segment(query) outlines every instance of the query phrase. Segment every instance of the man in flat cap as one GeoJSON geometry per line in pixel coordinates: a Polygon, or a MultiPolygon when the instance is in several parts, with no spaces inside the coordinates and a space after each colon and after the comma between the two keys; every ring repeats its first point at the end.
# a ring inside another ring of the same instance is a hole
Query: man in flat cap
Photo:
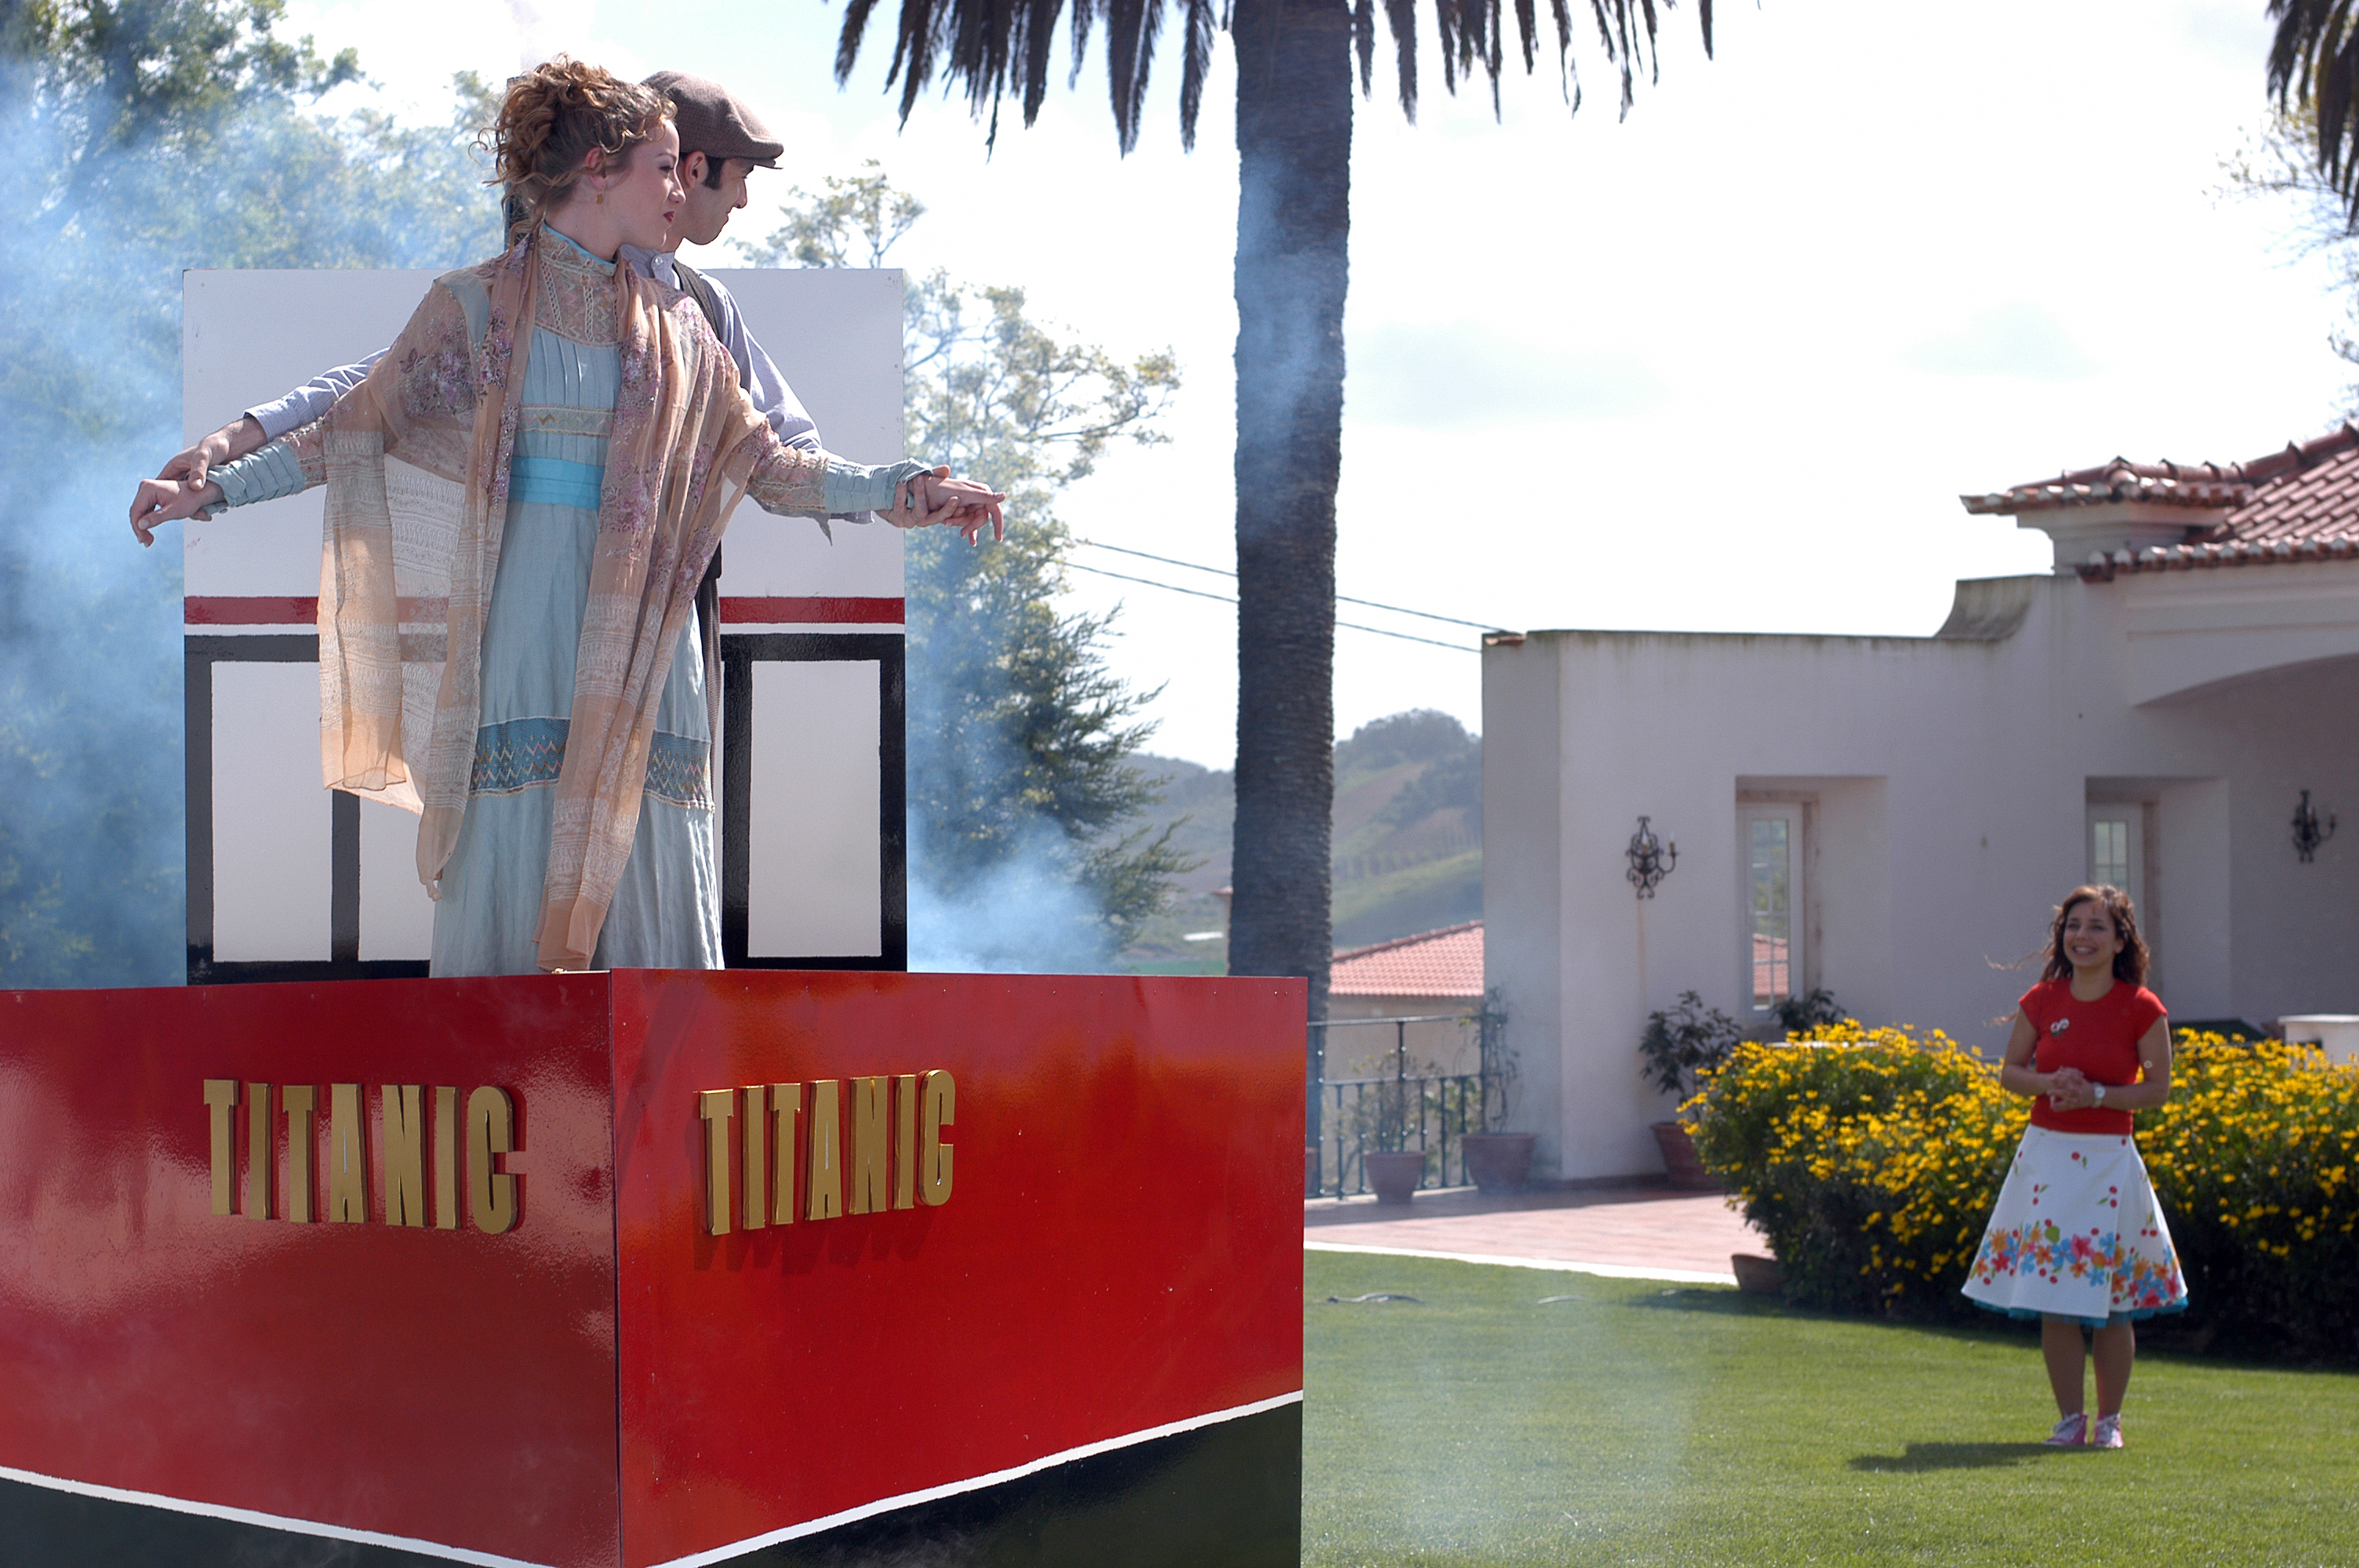
{"type": "Polygon", "coordinates": [[[643,83],[672,100],[680,148],[679,178],[687,197],[662,251],[650,253],[625,245],[623,254],[635,268],[692,297],[738,369],[741,386],[787,444],[819,449],[815,427],[776,366],[746,330],[735,302],[721,285],[677,260],[677,248],[684,242],[704,246],[715,243],[735,211],[747,204],[746,181],[753,168],[774,168],[785,147],[746,106],[713,81],[675,71],[658,71],[643,83]]]}
{"type": "MultiPolygon", "coordinates": [[[[817,429],[772,360],[746,330],[735,302],[720,284],[679,262],[674,252],[683,241],[703,245],[716,241],[735,211],[746,204],[746,178],[755,168],[774,168],[784,148],[749,108],[715,82],[674,71],[659,71],[644,83],[672,100],[680,148],[679,173],[687,198],[662,251],[623,246],[621,258],[642,275],[680,290],[693,298],[736,367],[740,386],[785,444],[815,451],[822,446],[817,429]]],[[[362,382],[383,350],[359,362],[329,371],[274,402],[255,406],[168,460],[158,477],[203,482],[210,467],[252,452],[278,437],[325,416],[342,394],[362,382]]]]}

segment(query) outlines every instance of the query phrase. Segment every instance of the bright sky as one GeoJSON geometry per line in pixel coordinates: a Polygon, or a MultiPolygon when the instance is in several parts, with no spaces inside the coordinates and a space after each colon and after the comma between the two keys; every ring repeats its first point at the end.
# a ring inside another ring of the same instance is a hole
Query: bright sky
{"type": "MultiPolygon", "coordinates": [[[[1340,591],[1503,626],[1930,634],[1945,616],[1954,578],[2045,569],[2046,536],[1962,514],[1955,497],[2107,460],[2251,458],[2333,422],[2349,375],[2325,345],[2335,314],[2321,264],[2288,260],[2285,211],[2215,197],[2221,162],[2265,116],[2260,0],[1997,0],[1945,8],[1867,0],[1723,2],[1715,60],[1702,57],[1690,5],[1669,16],[1660,80],[1617,124],[1613,83],[1587,52],[1588,103],[1571,117],[1552,77],[1508,79],[1497,124],[1485,91],[1448,98],[1428,38],[1419,124],[1406,125],[1385,79],[1357,111],[1340,591]]],[[[879,5],[861,72],[840,92],[829,74],[842,7],[809,0],[723,0],[685,7],[513,0],[505,16],[475,0],[290,0],[292,29],[359,50],[388,108],[439,119],[453,70],[497,77],[561,49],[636,77],[667,66],[723,80],[791,144],[787,172],[761,175],[732,232],[765,235],[788,189],[875,159],[931,209],[893,259],[1028,289],[1034,313],[1123,353],[1174,348],[1186,380],[1165,447],[1117,455],[1060,507],[1079,535],[1212,566],[1233,565],[1234,153],[1225,42],[1193,155],[1177,142],[1175,39],[1166,38],[1140,150],[1117,157],[1098,57],[1027,132],[1010,110],[993,157],[962,103],[930,96],[901,131],[883,85],[895,5],[879,5]]],[[[1234,756],[1234,614],[1224,604],[1077,575],[1072,607],[1124,605],[1116,669],[1161,694],[1154,750],[1223,767],[1234,756]]],[[[1415,705],[1440,708],[1480,728],[1479,662],[1474,654],[1338,632],[1338,730],[1415,705]]],[[[1080,561],[1153,576],[1159,569],[1085,550],[1080,561]]],[[[1471,631],[1386,621],[1473,646],[1471,631]]]]}

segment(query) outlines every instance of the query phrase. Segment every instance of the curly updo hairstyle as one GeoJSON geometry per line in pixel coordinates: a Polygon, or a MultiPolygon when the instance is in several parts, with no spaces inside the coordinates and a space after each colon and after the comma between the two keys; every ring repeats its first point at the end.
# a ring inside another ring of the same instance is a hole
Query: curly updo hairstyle
{"type": "Polygon", "coordinates": [[[2075,969],[2064,948],[2064,927],[2073,909],[2085,903],[2094,903],[2102,908],[2123,940],[2123,949],[2114,957],[2113,970],[2115,979],[2133,985],[2142,985],[2150,962],[2149,951],[2142,936],[2129,896],[2116,886],[2100,884],[2076,887],[2057,909],[2051,927],[2048,958],[2041,979],[2048,980],[2071,979],[2075,969]]]}
{"type": "Polygon", "coordinates": [[[582,178],[584,160],[592,148],[603,149],[609,163],[621,158],[673,117],[673,105],[666,95],[618,78],[602,68],[560,55],[510,81],[490,136],[496,179],[506,188],[511,232],[540,219],[582,178]]]}

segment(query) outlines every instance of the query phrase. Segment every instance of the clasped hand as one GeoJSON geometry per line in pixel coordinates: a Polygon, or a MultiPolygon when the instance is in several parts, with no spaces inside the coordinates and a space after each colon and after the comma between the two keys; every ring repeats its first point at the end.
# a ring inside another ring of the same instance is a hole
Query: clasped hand
{"type": "Polygon", "coordinates": [[[154,528],[166,523],[185,519],[223,499],[221,485],[200,473],[194,478],[174,475],[168,466],[164,475],[140,482],[130,510],[130,526],[142,546],[152,546],[154,528]]]}
{"type": "Polygon", "coordinates": [[[2052,1108],[2060,1111],[2092,1108],[2095,1106],[2094,1085],[2077,1069],[2066,1066],[2050,1075],[2049,1096],[2052,1108]]]}
{"type": "Polygon", "coordinates": [[[1005,524],[1002,505],[1006,496],[973,481],[951,478],[948,467],[937,467],[929,474],[919,476],[897,487],[894,506],[876,514],[887,523],[905,529],[946,524],[959,528],[970,544],[975,544],[985,523],[991,526],[995,540],[1005,540],[1005,524]]]}

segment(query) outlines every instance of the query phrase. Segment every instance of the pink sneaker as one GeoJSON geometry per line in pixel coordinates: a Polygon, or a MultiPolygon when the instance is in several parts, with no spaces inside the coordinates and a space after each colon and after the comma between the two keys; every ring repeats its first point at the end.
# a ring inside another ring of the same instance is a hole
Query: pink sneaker
{"type": "Polygon", "coordinates": [[[2065,1416],[2060,1420],[2045,1442],[2048,1446],[2082,1446],[2087,1440],[2087,1421],[2084,1414],[2077,1412],[2065,1416]]]}
{"type": "Polygon", "coordinates": [[[2125,1446],[2121,1416],[2117,1413],[2110,1416],[2102,1416],[2097,1420],[2093,1433],[2088,1440],[2091,1445],[2105,1449],[2120,1449],[2125,1446]]]}

